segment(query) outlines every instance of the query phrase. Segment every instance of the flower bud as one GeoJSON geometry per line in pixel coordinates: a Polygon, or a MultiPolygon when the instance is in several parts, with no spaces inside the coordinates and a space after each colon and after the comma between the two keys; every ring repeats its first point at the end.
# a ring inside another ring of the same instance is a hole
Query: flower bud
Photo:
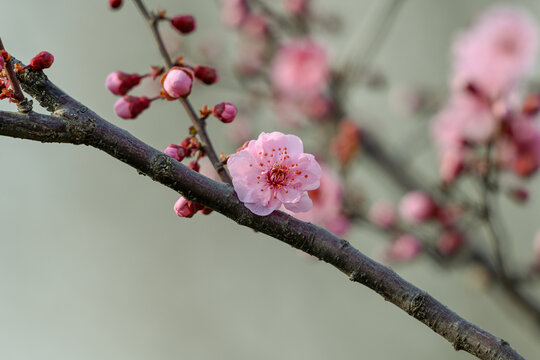
{"type": "Polygon", "coordinates": [[[122,0],[109,0],[109,4],[110,8],[114,9],[118,9],[121,5],[122,7],[122,0]]]}
{"type": "Polygon", "coordinates": [[[185,68],[174,67],[166,73],[162,79],[162,84],[165,91],[165,94],[169,100],[177,99],[181,97],[185,97],[189,95],[191,91],[193,80],[193,75],[191,71],[185,68]]]}
{"type": "Polygon", "coordinates": [[[118,116],[124,119],[133,119],[137,117],[141,113],[150,106],[150,98],[144,97],[124,96],[116,101],[114,108],[115,111],[118,116]]]}
{"type": "Polygon", "coordinates": [[[415,236],[408,234],[403,234],[396,239],[389,250],[388,256],[390,261],[409,261],[413,259],[420,254],[423,248],[421,243],[415,236]]]}
{"type": "Polygon", "coordinates": [[[400,203],[400,214],[405,221],[409,223],[416,224],[426,221],[436,215],[436,205],[428,195],[420,191],[411,191],[403,197],[400,203]]]}
{"type": "Polygon", "coordinates": [[[218,81],[218,74],[216,70],[214,68],[206,66],[196,66],[194,73],[194,76],[205,84],[210,85],[218,81]]]}
{"type": "Polygon", "coordinates": [[[187,153],[187,152],[186,148],[180,145],[171,144],[164,149],[164,153],[172,157],[178,161],[182,161],[185,157],[187,153]]]}
{"type": "Polygon", "coordinates": [[[436,244],[436,248],[439,253],[444,256],[451,256],[455,254],[462,246],[464,242],[464,238],[462,233],[456,230],[447,230],[442,233],[438,239],[436,244]]]}
{"type": "Polygon", "coordinates": [[[126,95],[132,88],[140,83],[141,76],[137,74],[129,74],[118,71],[115,71],[108,75],[106,79],[106,86],[109,91],[116,95],[126,95]]]}
{"type": "Polygon", "coordinates": [[[197,203],[188,200],[181,196],[176,202],[174,206],[174,210],[179,217],[183,217],[190,218],[197,212],[203,209],[203,206],[197,203]]]}
{"type": "Polygon", "coordinates": [[[190,15],[179,15],[181,16],[176,16],[171,19],[170,20],[171,25],[182,34],[187,34],[195,30],[196,26],[196,22],[194,17],[190,15]]]}
{"type": "Polygon", "coordinates": [[[30,62],[30,67],[34,70],[40,70],[48,68],[53,64],[54,60],[54,56],[50,53],[46,51],[42,51],[32,58],[30,62]]]}
{"type": "Polygon", "coordinates": [[[529,198],[529,193],[526,188],[518,187],[517,188],[513,188],[509,190],[508,190],[507,194],[515,201],[518,203],[526,203],[529,198]]]}
{"type": "Polygon", "coordinates": [[[224,123],[228,123],[232,122],[235,118],[237,113],[237,109],[234,105],[230,103],[226,103],[222,102],[214,106],[212,110],[213,115],[218,118],[218,119],[224,123]]]}
{"type": "Polygon", "coordinates": [[[197,161],[193,161],[188,164],[188,166],[189,168],[197,172],[199,172],[200,168],[200,166],[198,162],[197,161]]]}

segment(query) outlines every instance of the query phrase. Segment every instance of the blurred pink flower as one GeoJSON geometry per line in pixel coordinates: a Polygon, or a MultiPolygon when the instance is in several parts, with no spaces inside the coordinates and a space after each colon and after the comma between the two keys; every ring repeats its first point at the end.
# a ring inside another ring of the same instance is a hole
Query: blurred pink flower
{"type": "Polygon", "coordinates": [[[518,175],[523,176],[529,176],[536,172],[540,166],[540,130],[530,120],[517,118],[510,122],[510,134],[508,138],[500,142],[503,144],[499,148],[503,161],[506,160],[506,165],[518,175]]]}
{"type": "Polygon", "coordinates": [[[533,65],[537,50],[538,36],[536,26],[532,18],[525,12],[515,8],[498,6],[490,9],[480,16],[474,26],[457,37],[453,47],[454,69],[453,85],[458,88],[462,88],[467,84],[472,83],[492,100],[505,95],[517,85],[524,75],[528,73],[533,65]]]}
{"type": "Polygon", "coordinates": [[[322,172],[319,189],[307,191],[313,203],[312,209],[304,213],[292,214],[300,220],[311,222],[322,226],[337,235],[342,235],[350,228],[350,220],[342,213],[343,201],[343,187],[339,177],[323,164],[321,167],[322,172]]]}
{"type": "Polygon", "coordinates": [[[308,195],[307,191],[316,189],[320,186],[321,169],[313,155],[304,153],[302,141],[296,135],[286,135],[278,132],[261,133],[257,140],[251,140],[246,148],[232,155],[228,160],[227,165],[233,179],[233,185],[238,197],[250,211],[258,215],[265,216],[280,208],[282,204],[287,209],[294,212],[305,212],[311,209],[312,202],[308,195]]]}
{"type": "Polygon", "coordinates": [[[421,242],[415,236],[408,234],[403,234],[396,239],[388,249],[386,255],[387,260],[391,262],[402,261],[409,261],[413,259],[421,253],[423,249],[421,242]]]}
{"type": "Polygon", "coordinates": [[[464,169],[464,160],[465,162],[463,151],[457,148],[456,149],[448,150],[442,152],[439,158],[440,162],[439,167],[439,175],[442,182],[447,185],[451,183],[461,174],[464,169]]]}
{"type": "Polygon", "coordinates": [[[417,224],[430,219],[436,214],[436,206],[430,196],[421,191],[410,191],[401,199],[400,206],[400,214],[404,221],[414,224],[417,224]]]}
{"type": "Polygon", "coordinates": [[[388,229],[394,226],[397,220],[397,216],[395,207],[392,203],[385,201],[377,201],[370,208],[368,216],[370,221],[375,225],[383,229],[388,229]]]}
{"type": "Polygon", "coordinates": [[[246,0],[221,0],[222,7],[221,16],[221,21],[227,26],[232,27],[236,27],[240,26],[245,19],[249,12],[247,5],[246,0]]]}
{"type": "Polygon", "coordinates": [[[456,148],[460,148],[465,141],[474,142],[485,142],[493,135],[498,123],[497,119],[492,115],[490,108],[479,99],[466,93],[458,93],[453,95],[446,107],[441,110],[435,118],[432,127],[432,134],[436,142],[440,149],[456,148]]]}
{"type": "Polygon", "coordinates": [[[284,45],[279,49],[271,65],[271,80],[274,87],[277,92],[285,96],[291,96],[297,98],[304,98],[313,96],[321,92],[327,84],[330,73],[326,50],[312,40],[307,38],[302,38],[284,45]]]}

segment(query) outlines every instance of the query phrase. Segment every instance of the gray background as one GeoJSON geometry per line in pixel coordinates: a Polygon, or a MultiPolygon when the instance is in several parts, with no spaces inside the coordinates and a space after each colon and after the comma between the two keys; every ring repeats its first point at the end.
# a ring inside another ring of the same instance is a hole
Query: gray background
{"type": "MultiPolygon", "coordinates": [[[[85,146],[45,144],[0,137],[0,359],[13,360],[239,359],[469,359],[469,354],[454,351],[445,340],[368,289],[349,282],[345,276],[325,264],[304,259],[296,251],[272,239],[237,226],[219,214],[180,220],[171,209],[178,195],[106,155],[85,146]]],[[[157,103],[137,121],[122,121],[113,115],[114,97],[103,88],[104,79],[110,71],[144,72],[148,63],[161,63],[147,28],[129,1],[120,12],[110,12],[105,1],[54,0],[42,1],[2,1],[1,35],[8,50],[26,63],[38,51],[49,50],[57,59],[47,74],[59,86],[109,120],[159,149],[182,139],[188,119],[176,105],[157,103]]],[[[445,89],[449,69],[448,50],[453,34],[491,1],[408,0],[375,61],[393,83],[427,83],[445,89]]],[[[422,258],[413,264],[396,269],[401,275],[437,298],[467,319],[509,341],[527,359],[539,359],[538,335],[522,315],[510,310],[496,290],[484,291],[478,284],[478,274],[470,269],[443,272],[422,258]]],[[[416,130],[417,124],[388,110],[388,97],[359,90],[351,100],[351,107],[377,123],[370,124],[397,143],[402,128],[416,130]]],[[[215,1],[161,1],[148,1],[148,5],[167,8],[171,14],[190,12],[196,16],[200,30],[188,40],[222,34],[215,1]]],[[[515,258],[531,260],[530,241],[538,226],[538,204],[524,209],[509,204],[506,218],[511,225],[515,258]]],[[[377,1],[320,1],[321,9],[344,15],[344,33],[367,34],[358,30],[358,22],[369,17],[377,1]]],[[[238,99],[238,95],[227,90],[227,75],[221,88],[197,88],[192,98],[196,105],[238,99]]],[[[380,239],[357,228],[346,237],[369,255],[380,239]]],[[[337,58],[349,44],[345,36],[327,38],[337,58]]],[[[540,19],[540,5],[534,0],[510,2],[522,4],[540,19]]],[[[233,147],[218,137],[219,151],[233,151],[233,147]]],[[[209,130],[219,136],[224,128],[216,123],[209,130]]],[[[538,180],[531,181],[533,200],[538,192],[538,180]]],[[[15,109],[2,101],[0,109],[15,109]]],[[[226,63],[217,67],[226,74],[226,63]]]]}

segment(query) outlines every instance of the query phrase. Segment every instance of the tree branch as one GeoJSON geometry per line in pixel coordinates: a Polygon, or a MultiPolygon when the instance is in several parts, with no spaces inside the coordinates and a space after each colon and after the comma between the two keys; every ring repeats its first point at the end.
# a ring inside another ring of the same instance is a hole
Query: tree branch
{"type": "Polygon", "coordinates": [[[42,115],[33,113],[25,115],[0,112],[0,135],[47,142],[58,142],[89,145],[105,152],[158,182],[177,191],[187,198],[209,207],[240,224],[271,236],[320,259],[332,265],[348,276],[351,280],[367,286],[412,316],[425,324],[452,344],[456,350],[464,350],[481,359],[491,360],[500,359],[523,359],[508,343],[460,317],[427,293],[404,280],[392,270],[367,257],[344,240],[315,225],[303,222],[278,210],[266,217],[254,215],[239,201],[232,187],[227,184],[216,182],[199,174],[112,124],[69,96],[49,81],[41,71],[28,71],[18,77],[25,91],[36,98],[43,106],[52,111],[54,115],[42,115]]]}

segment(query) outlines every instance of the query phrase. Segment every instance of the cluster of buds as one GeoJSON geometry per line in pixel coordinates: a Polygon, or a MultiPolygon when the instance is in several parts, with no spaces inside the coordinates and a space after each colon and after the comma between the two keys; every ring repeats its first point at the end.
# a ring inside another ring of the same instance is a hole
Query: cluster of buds
{"type": "MultiPolygon", "coordinates": [[[[182,161],[186,157],[191,157],[201,150],[201,145],[195,136],[189,136],[183,140],[180,144],[171,144],[164,149],[164,153],[172,157],[178,161],[182,161]]],[[[198,165],[197,161],[193,161],[195,162],[190,163],[189,167],[198,172],[198,165]]]]}
{"type": "Polygon", "coordinates": [[[398,237],[386,251],[387,261],[401,261],[410,260],[420,253],[423,247],[418,239],[409,232],[420,225],[428,225],[440,227],[440,234],[434,241],[434,247],[439,254],[446,257],[453,256],[461,249],[465,242],[465,236],[458,228],[457,222],[462,211],[460,207],[451,205],[439,206],[428,194],[421,191],[411,191],[403,196],[399,204],[399,212],[392,203],[385,201],[380,201],[373,204],[368,214],[369,221],[375,226],[392,234],[399,233],[398,237]]]}

